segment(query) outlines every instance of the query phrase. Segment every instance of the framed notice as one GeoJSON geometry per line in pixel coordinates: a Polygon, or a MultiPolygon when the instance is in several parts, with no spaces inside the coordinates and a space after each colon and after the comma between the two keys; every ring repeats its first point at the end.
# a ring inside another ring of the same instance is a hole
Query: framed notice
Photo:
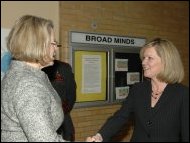
{"type": "Polygon", "coordinates": [[[115,71],[128,71],[128,59],[115,59],[115,71]]]}
{"type": "Polygon", "coordinates": [[[138,72],[128,72],[127,75],[127,84],[133,84],[137,82],[140,82],[140,73],[138,72]]]}
{"type": "Polygon", "coordinates": [[[107,82],[106,78],[107,74],[106,52],[82,51],[75,51],[74,55],[75,57],[75,78],[77,85],[77,94],[76,101],[79,102],[98,101],[105,101],[106,99],[106,88],[107,82]]]}
{"type": "Polygon", "coordinates": [[[126,87],[116,87],[116,100],[119,99],[124,99],[128,96],[129,92],[129,86],[124,86],[126,87]]]}

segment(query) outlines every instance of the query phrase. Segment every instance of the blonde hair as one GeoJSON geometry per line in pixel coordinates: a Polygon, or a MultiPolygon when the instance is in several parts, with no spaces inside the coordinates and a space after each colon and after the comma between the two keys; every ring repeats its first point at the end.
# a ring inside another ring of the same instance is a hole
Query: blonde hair
{"type": "Polygon", "coordinates": [[[158,55],[161,59],[161,60],[164,65],[164,69],[157,75],[157,79],[158,79],[167,83],[179,83],[183,80],[184,76],[184,68],[181,59],[180,55],[177,49],[171,41],[165,39],[158,38],[154,39],[143,46],[140,52],[140,57],[142,61],[145,49],[153,47],[156,51],[158,55]]]}
{"type": "Polygon", "coordinates": [[[52,21],[43,18],[30,15],[25,15],[18,19],[10,32],[7,41],[7,47],[10,52],[11,52],[12,56],[14,59],[22,61],[39,63],[44,66],[45,65],[49,63],[52,59],[49,54],[49,49],[51,40],[50,38],[54,27],[52,21]]]}

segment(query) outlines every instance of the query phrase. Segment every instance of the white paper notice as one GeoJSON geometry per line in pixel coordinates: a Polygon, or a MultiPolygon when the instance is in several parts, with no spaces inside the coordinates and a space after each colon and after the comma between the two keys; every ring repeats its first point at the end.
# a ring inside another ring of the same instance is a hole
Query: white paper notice
{"type": "Polygon", "coordinates": [[[128,96],[129,92],[129,86],[125,86],[127,87],[116,87],[116,99],[124,99],[128,96]]]}
{"type": "Polygon", "coordinates": [[[115,59],[115,71],[128,71],[128,59],[115,59]]]}
{"type": "Polygon", "coordinates": [[[102,72],[101,65],[101,56],[99,55],[83,55],[82,58],[82,91],[80,92],[85,93],[101,93],[101,70],[102,72]]]}

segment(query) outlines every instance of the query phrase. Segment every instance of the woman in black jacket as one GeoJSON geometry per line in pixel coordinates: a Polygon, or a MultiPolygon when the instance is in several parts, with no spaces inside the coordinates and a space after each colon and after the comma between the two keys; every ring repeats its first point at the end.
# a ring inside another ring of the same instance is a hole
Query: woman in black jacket
{"type": "Polygon", "coordinates": [[[141,83],[137,83],[131,88],[128,96],[120,109],[111,117],[107,121],[98,132],[95,136],[89,137],[85,140],[89,142],[92,141],[98,142],[105,141],[110,141],[112,137],[116,134],[127,121],[131,112],[134,116],[134,129],[133,134],[131,140],[133,142],[175,142],[184,141],[189,142],[189,88],[185,86],[180,83],[183,79],[184,75],[184,71],[181,59],[176,47],[169,41],[164,39],[157,38],[144,45],[140,52],[140,57],[141,57],[145,80],[141,83]]]}

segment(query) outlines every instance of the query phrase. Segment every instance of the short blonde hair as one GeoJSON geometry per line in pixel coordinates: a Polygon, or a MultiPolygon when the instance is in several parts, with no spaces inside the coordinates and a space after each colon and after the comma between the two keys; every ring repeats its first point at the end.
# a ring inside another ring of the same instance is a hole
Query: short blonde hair
{"type": "Polygon", "coordinates": [[[156,51],[158,55],[161,59],[162,63],[164,64],[164,68],[157,76],[157,78],[161,81],[163,81],[167,83],[179,83],[183,80],[184,76],[184,68],[181,59],[180,55],[177,49],[171,41],[165,39],[157,38],[152,40],[143,46],[140,52],[140,57],[142,61],[143,58],[145,49],[153,47],[156,51]]]}
{"type": "Polygon", "coordinates": [[[22,61],[39,63],[44,66],[45,65],[49,63],[52,59],[49,54],[49,49],[51,40],[50,38],[54,27],[52,21],[43,18],[30,15],[25,15],[18,19],[10,32],[7,41],[7,47],[10,52],[11,52],[12,56],[14,59],[22,61]]]}

